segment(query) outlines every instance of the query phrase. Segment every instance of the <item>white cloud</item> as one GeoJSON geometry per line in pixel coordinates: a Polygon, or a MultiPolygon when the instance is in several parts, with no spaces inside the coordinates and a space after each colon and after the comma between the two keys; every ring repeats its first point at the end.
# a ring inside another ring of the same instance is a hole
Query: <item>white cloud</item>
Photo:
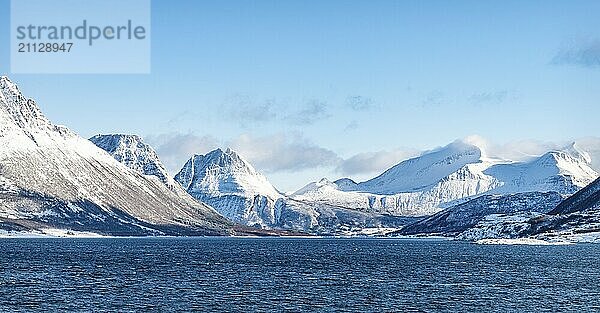
{"type": "Polygon", "coordinates": [[[600,172],[600,137],[585,137],[579,139],[575,141],[577,145],[590,154],[592,161],[592,166],[596,171],[600,172]]]}
{"type": "Polygon", "coordinates": [[[199,136],[192,134],[183,134],[171,133],[151,136],[147,136],[146,141],[155,148],[160,158],[171,174],[177,173],[185,162],[194,154],[205,154],[217,148],[231,148],[247,160],[260,171],[269,172],[292,172],[321,167],[334,166],[341,160],[335,152],[318,146],[300,135],[290,135],[278,134],[260,137],[244,134],[237,137],[230,141],[220,142],[213,136],[199,136]]]}
{"type": "Polygon", "coordinates": [[[167,169],[172,175],[176,174],[190,157],[195,154],[203,154],[219,147],[218,139],[210,136],[198,136],[191,134],[170,133],[170,134],[153,135],[145,137],[145,141],[155,149],[161,160],[167,169]]]}
{"type": "Polygon", "coordinates": [[[376,108],[376,106],[374,102],[371,98],[362,96],[350,96],[348,97],[347,97],[345,102],[345,106],[355,111],[367,111],[376,108]]]}
{"type": "Polygon", "coordinates": [[[468,97],[468,102],[469,102],[476,106],[493,105],[498,105],[503,103],[511,97],[514,101],[515,95],[511,93],[507,90],[499,90],[497,91],[490,91],[475,93],[468,97]]]}
{"type": "Polygon", "coordinates": [[[378,174],[402,161],[420,154],[418,150],[406,148],[404,149],[397,149],[389,151],[367,152],[357,154],[345,160],[338,165],[337,171],[345,175],[353,175],[378,174]]]}
{"type": "Polygon", "coordinates": [[[293,172],[313,168],[332,166],[339,162],[339,158],[336,153],[328,149],[320,147],[300,135],[291,136],[282,134],[277,134],[268,136],[260,137],[244,134],[229,142],[229,146],[236,151],[259,169],[268,172],[288,171],[293,172]]]}
{"type": "Polygon", "coordinates": [[[535,140],[520,140],[516,141],[513,141],[501,144],[489,144],[487,152],[489,156],[499,158],[517,161],[523,161],[543,154],[551,150],[558,150],[567,146],[568,142],[551,142],[535,140]]]}
{"type": "Polygon", "coordinates": [[[421,103],[423,107],[438,107],[444,104],[447,104],[449,101],[446,95],[442,92],[438,90],[434,90],[434,91],[429,92],[421,103]]]}
{"type": "Polygon", "coordinates": [[[265,99],[259,100],[254,96],[247,94],[238,93],[225,100],[221,108],[222,112],[241,124],[242,126],[247,127],[255,124],[269,122],[276,120],[278,117],[278,113],[284,106],[274,99],[265,99]]]}
{"type": "Polygon", "coordinates": [[[329,118],[331,115],[329,112],[329,106],[325,101],[321,101],[317,99],[313,99],[308,101],[301,106],[298,111],[288,115],[283,118],[292,123],[299,125],[310,125],[315,123],[321,120],[329,118]]]}
{"type": "Polygon", "coordinates": [[[345,126],[344,130],[348,132],[351,131],[353,131],[359,128],[360,127],[360,123],[356,120],[352,120],[345,126]]]}

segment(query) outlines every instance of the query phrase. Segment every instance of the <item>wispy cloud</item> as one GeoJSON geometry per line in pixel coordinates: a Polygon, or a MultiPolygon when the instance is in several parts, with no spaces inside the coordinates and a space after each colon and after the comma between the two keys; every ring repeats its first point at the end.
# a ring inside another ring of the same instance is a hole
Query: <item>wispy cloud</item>
{"type": "Polygon", "coordinates": [[[238,93],[225,100],[222,106],[222,110],[231,118],[238,122],[245,127],[251,126],[257,123],[269,122],[278,118],[278,112],[284,107],[274,99],[267,99],[259,100],[255,97],[247,94],[238,93]]]}
{"type": "Polygon", "coordinates": [[[590,68],[595,68],[600,67],[600,39],[576,39],[578,40],[573,40],[569,43],[564,45],[558,52],[552,60],[551,64],[562,65],[572,65],[590,68]]]}
{"type": "Polygon", "coordinates": [[[355,111],[366,111],[371,110],[376,108],[376,106],[374,102],[371,98],[362,96],[348,96],[345,102],[345,106],[355,111]]]}
{"type": "Polygon", "coordinates": [[[423,107],[437,107],[444,104],[448,102],[446,95],[442,92],[438,90],[434,90],[434,91],[429,92],[422,101],[421,103],[423,107]]]}
{"type": "Polygon", "coordinates": [[[467,104],[476,107],[481,107],[493,105],[497,105],[512,101],[518,100],[518,94],[514,91],[506,89],[501,89],[497,90],[494,90],[475,92],[469,95],[462,95],[455,93],[447,93],[437,90],[430,91],[422,96],[421,105],[424,108],[434,108],[458,104],[467,104]]]}
{"type": "Polygon", "coordinates": [[[162,161],[172,175],[177,173],[185,162],[194,154],[205,154],[219,147],[233,149],[250,162],[259,170],[267,172],[293,172],[308,169],[338,165],[340,159],[336,153],[328,149],[318,146],[300,134],[291,135],[277,134],[266,136],[256,136],[244,134],[226,142],[220,142],[213,136],[199,136],[192,134],[182,134],[172,133],[157,135],[147,136],[145,140],[154,147],[162,161]]]}
{"type": "Polygon", "coordinates": [[[201,154],[219,147],[219,142],[215,137],[209,136],[198,136],[191,134],[170,133],[166,134],[154,135],[146,136],[145,141],[155,149],[161,160],[169,172],[173,175],[177,173],[185,162],[188,159],[194,154],[201,154]]]}
{"type": "Polygon", "coordinates": [[[344,175],[350,175],[379,174],[385,170],[406,159],[419,155],[420,151],[413,149],[408,148],[404,149],[397,149],[389,151],[384,151],[360,153],[342,161],[337,167],[337,171],[344,175]]]}
{"type": "Polygon", "coordinates": [[[345,126],[344,130],[347,131],[353,131],[359,128],[360,127],[360,123],[356,120],[352,120],[345,126]]]}
{"type": "Polygon", "coordinates": [[[322,120],[330,117],[329,106],[327,102],[319,99],[311,99],[307,101],[285,101],[273,98],[261,99],[248,94],[238,93],[226,99],[221,106],[222,113],[228,118],[247,128],[260,124],[275,122],[281,122],[290,123],[296,125],[310,125],[322,120]]]}
{"type": "Polygon", "coordinates": [[[182,124],[186,122],[191,120],[195,120],[199,118],[198,114],[190,110],[184,110],[184,111],[175,115],[167,120],[167,125],[170,127],[177,127],[182,124]]]}
{"type": "Polygon", "coordinates": [[[600,137],[585,137],[579,139],[575,141],[577,145],[590,154],[592,161],[592,167],[600,173],[600,137]]]}
{"type": "Polygon", "coordinates": [[[258,137],[250,135],[241,135],[229,143],[229,146],[238,152],[252,163],[258,168],[267,172],[274,172],[287,171],[291,172],[314,168],[333,166],[339,162],[339,158],[335,152],[317,145],[300,135],[293,136],[281,134],[277,134],[268,136],[258,137]]]}
{"type": "Polygon", "coordinates": [[[316,99],[312,99],[308,101],[295,112],[286,116],[284,119],[298,125],[308,125],[313,124],[319,121],[327,118],[331,116],[327,102],[316,99]]]}
{"type": "Polygon", "coordinates": [[[476,106],[497,105],[503,103],[508,99],[509,95],[509,90],[498,90],[500,91],[488,92],[482,92],[473,94],[468,97],[468,102],[476,106]]]}
{"type": "Polygon", "coordinates": [[[520,140],[512,141],[501,144],[497,144],[489,142],[486,146],[486,153],[488,156],[497,158],[518,161],[522,161],[527,160],[545,153],[551,150],[557,150],[566,146],[568,142],[560,143],[536,140],[529,139],[531,140],[520,140]]]}

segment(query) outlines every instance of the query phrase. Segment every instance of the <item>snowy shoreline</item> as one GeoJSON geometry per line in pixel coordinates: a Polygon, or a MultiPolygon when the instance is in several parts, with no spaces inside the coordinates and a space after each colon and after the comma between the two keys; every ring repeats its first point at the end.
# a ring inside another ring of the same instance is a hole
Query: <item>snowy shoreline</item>
{"type": "Polygon", "coordinates": [[[18,232],[0,231],[0,240],[5,239],[192,239],[196,238],[211,239],[318,239],[366,239],[389,240],[425,240],[455,241],[480,245],[522,245],[539,246],[562,245],[572,245],[580,243],[594,243],[594,241],[580,241],[556,240],[548,241],[539,239],[527,238],[505,239],[499,238],[495,239],[491,238],[474,241],[468,241],[457,239],[452,237],[432,236],[396,236],[392,237],[378,236],[368,236],[360,235],[350,236],[338,235],[328,236],[308,235],[304,236],[300,235],[282,236],[242,236],[238,235],[230,236],[115,236],[105,235],[89,232],[78,232],[69,230],[55,229],[45,229],[45,230],[33,232],[18,232]]]}
{"type": "Polygon", "coordinates": [[[559,245],[572,245],[576,243],[565,241],[546,241],[537,239],[527,238],[517,238],[515,239],[482,239],[474,242],[475,244],[484,245],[527,245],[538,246],[559,245]]]}

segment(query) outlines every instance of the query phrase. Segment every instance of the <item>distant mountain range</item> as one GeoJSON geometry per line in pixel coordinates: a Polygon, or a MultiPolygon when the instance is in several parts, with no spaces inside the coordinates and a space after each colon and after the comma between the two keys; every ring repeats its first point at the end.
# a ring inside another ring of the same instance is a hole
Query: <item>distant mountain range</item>
{"type": "MultiPolygon", "coordinates": [[[[256,171],[253,166],[231,149],[217,149],[204,155],[193,155],[174,178],[191,196],[213,207],[222,215],[235,222],[258,228],[291,230],[322,234],[351,233],[367,228],[399,228],[415,220],[409,217],[384,215],[358,211],[329,204],[308,203],[285,196],[270,184],[265,176],[256,171]]],[[[162,177],[163,171],[154,170],[164,168],[158,159],[154,157],[156,153],[137,136],[123,135],[99,135],[90,139],[123,163],[141,174],[162,177]],[[122,151],[128,151],[129,158],[123,158],[122,151]],[[131,147],[140,147],[132,152],[131,147]]]]}
{"type": "MultiPolygon", "coordinates": [[[[217,149],[206,154],[192,156],[176,176],[174,180],[196,199],[213,207],[220,213],[233,221],[254,227],[297,230],[314,233],[348,233],[365,228],[398,228],[411,224],[398,233],[405,235],[421,233],[454,236],[474,226],[490,214],[547,213],[568,196],[598,176],[589,166],[590,158],[573,144],[560,151],[552,151],[527,162],[514,162],[485,158],[481,148],[458,140],[445,147],[400,163],[376,178],[363,183],[356,183],[348,179],[341,179],[334,182],[325,179],[309,184],[289,196],[282,194],[248,162],[231,149],[217,149]],[[397,203],[387,204],[392,199],[414,199],[413,203],[421,203],[420,208],[405,204],[410,210],[402,211],[386,210],[386,205],[392,206],[397,203]],[[441,212],[414,223],[417,219],[414,215],[426,216],[428,212],[441,212]]],[[[163,167],[153,150],[137,136],[132,146],[141,148],[137,151],[115,146],[123,142],[132,142],[130,135],[93,136],[92,141],[105,143],[99,145],[133,169],[148,175],[164,176],[164,171],[154,170],[163,167]],[[110,151],[130,151],[129,155],[140,158],[123,158],[121,154],[110,151]],[[151,166],[140,166],[152,159],[151,166]],[[110,141],[115,145],[105,145],[110,141]]]]}
{"type": "Polygon", "coordinates": [[[486,158],[480,147],[459,140],[432,152],[401,162],[373,179],[358,184],[349,179],[341,179],[332,183],[323,181],[310,184],[294,194],[293,198],[311,202],[328,203],[359,210],[396,215],[421,216],[432,214],[450,206],[483,194],[501,195],[524,192],[556,192],[567,195],[575,192],[593,181],[599,175],[591,168],[589,156],[573,144],[560,151],[551,151],[528,162],[516,162],[486,158]]]}
{"type": "Polygon", "coordinates": [[[481,146],[461,140],[397,164],[373,179],[358,183],[346,178],[313,182],[291,194],[282,194],[246,160],[231,149],[218,149],[203,155],[192,155],[175,177],[170,176],[154,150],[138,136],[118,134],[98,135],[86,140],[63,127],[51,124],[38,109],[33,100],[26,99],[9,79],[2,76],[0,83],[0,145],[4,147],[0,152],[0,231],[41,231],[54,228],[118,235],[137,235],[232,234],[236,223],[259,229],[287,230],[321,234],[446,235],[470,240],[526,236],[548,237],[548,231],[567,233],[576,219],[579,228],[596,223],[598,204],[598,174],[592,169],[590,156],[575,144],[522,162],[489,158],[481,146]]]}

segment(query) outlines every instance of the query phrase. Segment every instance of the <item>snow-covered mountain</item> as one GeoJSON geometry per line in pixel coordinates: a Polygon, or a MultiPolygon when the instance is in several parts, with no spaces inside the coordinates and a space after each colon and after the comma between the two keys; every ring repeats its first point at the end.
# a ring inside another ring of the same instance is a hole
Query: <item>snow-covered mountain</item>
{"type": "Polygon", "coordinates": [[[558,151],[550,151],[530,161],[506,164],[497,164],[490,167],[483,172],[493,177],[501,183],[501,185],[492,192],[503,194],[530,191],[555,191],[565,195],[573,194],[593,181],[598,177],[598,173],[591,168],[591,160],[588,154],[580,150],[574,143],[562,150],[558,151]]]}
{"type": "Polygon", "coordinates": [[[425,234],[434,234],[448,236],[455,236],[473,227],[485,218],[493,215],[497,217],[509,215],[512,216],[521,214],[538,213],[546,213],[550,211],[563,200],[560,194],[556,192],[530,192],[506,195],[487,195],[481,196],[469,201],[453,206],[431,216],[407,226],[399,232],[404,235],[425,234]]]}
{"type": "Polygon", "coordinates": [[[585,212],[591,210],[600,209],[600,178],[599,178],[564,201],[549,213],[554,215],[565,214],[578,213],[585,212]]]}
{"type": "Polygon", "coordinates": [[[541,193],[524,193],[499,196],[486,195],[464,203],[457,205],[403,228],[399,233],[407,235],[412,234],[441,234],[447,236],[454,236],[458,239],[476,241],[483,239],[505,239],[524,238],[547,241],[570,242],[600,242],[600,178],[564,200],[557,192],[541,193]]]}
{"type": "Polygon", "coordinates": [[[482,156],[482,150],[477,146],[461,141],[456,141],[443,148],[432,151],[421,156],[404,161],[394,166],[375,178],[357,184],[353,190],[374,194],[385,195],[392,195],[412,192],[429,189],[441,180],[450,175],[459,171],[469,164],[479,163],[482,156]]]}
{"type": "Polygon", "coordinates": [[[362,212],[326,203],[305,202],[300,199],[291,199],[277,191],[268,181],[266,177],[254,169],[252,165],[230,149],[223,150],[217,149],[205,155],[196,155],[189,159],[175,178],[189,193],[197,199],[212,206],[222,214],[232,220],[246,225],[258,227],[302,231],[321,234],[335,234],[351,232],[363,228],[398,228],[414,220],[407,218],[402,218],[362,212]]]}
{"type": "Polygon", "coordinates": [[[546,215],[538,218],[529,220],[530,230],[526,235],[531,236],[536,239],[540,239],[550,241],[593,242],[600,242],[600,179],[598,179],[562,202],[546,215]]]}
{"type": "Polygon", "coordinates": [[[175,181],[168,173],[164,165],[163,165],[154,149],[143,141],[142,138],[136,135],[113,134],[107,135],[97,135],[89,139],[93,143],[110,154],[119,162],[131,169],[139,173],[149,176],[158,178],[163,183],[173,190],[180,186],[175,181]]]}
{"type": "Polygon", "coordinates": [[[157,179],[152,179],[129,169],[89,141],[78,136],[65,127],[55,125],[46,119],[33,100],[25,98],[16,86],[6,77],[0,77],[0,216],[0,228],[14,230],[37,230],[55,228],[119,235],[168,234],[228,234],[233,225],[212,209],[185,195],[176,194],[157,179]]]}
{"type": "Polygon", "coordinates": [[[414,217],[393,216],[384,214],[364,212],[324,203],[306,202],[288,198],[278,199],[275,205],[277,216],[276,224],[272,226],[281,229],[301,230],[311,233],[323,235],[361,235],[368,231],[372,234],[382,235],[399,229],[419,219],[414,217]]]}
{"type": "Polygon", "coordinates": [[[264,227],[276,223],[275,201],[283,196],[269,183],[265,176],[257,172],[250,164],[231,149],[222,150],[218,149],[203,155],[193,155],[174,178],[190,194],[195,198],[214,207],[219,212],[231,220],[247,225],[264,227]]]}
{"type": "Polygon", "coordinates": [[[589,156],[574,145],[568,147],[560,151],[552,151],[525,162],[514,162],[486,157],[483,149],[476,145],[459,140],[447,146],[402,162],[375,178],[361,183],[356,183],[349,179],[342,179],[332,183],[312,183],[293,194],[291,198],[303,201],[325,203],[368,212],[410,216],[430,215],[448,207],[484,194],[497,195],[530,192],[557,192],[564,195],[572,194],[598,177],[597,173],[591,168],[589,156]]]}
{"type": "Polygon", "coordinates": [[[556,242],[600,242],[600,179],[597,180],[561,202],[548,212],[530,212],[526,214],[508,214],[497,216],[488,216],[471,228],[459,235],[459,239],[472,240],[506,238],[523,238],[556,242]]]}
{"type": "Polygon", "coordinates": [[[112,134],[94,136],[89,140],[112,155],[115,159],[129,168],[144,175],[158,179],[176,193],[194,197],[199,201],[215,207],[218,211],[231,220],[245,225],[265,227],[275,223],[274,208],[276,200],[282,197],[263,175],[259,173],[246,161],[233,151],[229,149],[225,150],[217,149],[205,155],[195,155],[190,158],[174,179],[170,177],[153,148],[144,142],[141,137],[134,135],[112,134]]]}
{"type": "Polygon", "coordinates": [[[111,234],[230,234],[233,224],[225,219],[260,228],[300,230],[322,234],[352,232],[362,228],[399,228],[415,220],[411,217],[436,214],[405,228],[404,233],[437,232],[475,238],[492,234],[513,236],[518,232],[523,235],[545,236],[550,232],[590,231],[589,224],[600,229],[598,197],[598,174],[590,168],[590,156],[574,144],[561,150],[548,152],[525,162],[516,162],[488,158],[481,146],[461,140],[398,164],[373,179],[358,183],[346,178],[333,182],[325,179],[307,185],[293,194],[283,195],[248,162],[229,148],[191,157],[174,179],[170,177],[153,149],[135,135],[98,135],[87,141],[64,127],[55,125],[46,119],[33,100],[25,98],[8,78],[0,77],[0,217],[0,229],[21,230],[55,228],[111,234]],[[551,212],[547,213],[562,197],[576,193],[551,212]]]}

